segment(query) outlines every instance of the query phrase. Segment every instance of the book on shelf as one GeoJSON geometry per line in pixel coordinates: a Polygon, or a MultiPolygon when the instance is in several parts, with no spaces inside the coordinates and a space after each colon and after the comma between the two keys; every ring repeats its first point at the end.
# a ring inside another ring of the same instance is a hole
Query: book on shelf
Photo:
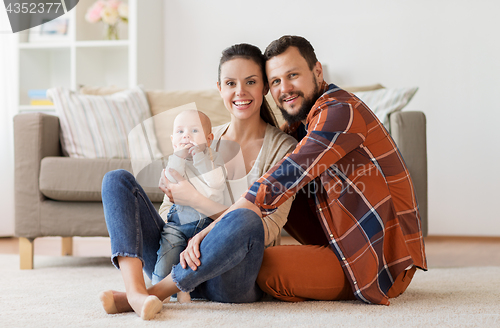
{"type": "Polygon", "coordinates": [[[30,105],[33,106],[52,106],[54,105],[52,101],[48,99],[47,94],[47,90],[45,89],[31,89],[29,90],[28,91],[28,96],[30,100],[30,105]]]}
{"type": "Polygon", "coordinates": [[[52,106],[54,105],[53,102],[48,99],[31,99],[30,101],[30,105],[35,106],[52,106]]]}
{"type": "Polygon", "coordinates": [[[47,94],[46,96],[47,90],[48,89],[31,89],[29,90],[28,91],[28,97],[31,99],[47,99],[47,94]]]}

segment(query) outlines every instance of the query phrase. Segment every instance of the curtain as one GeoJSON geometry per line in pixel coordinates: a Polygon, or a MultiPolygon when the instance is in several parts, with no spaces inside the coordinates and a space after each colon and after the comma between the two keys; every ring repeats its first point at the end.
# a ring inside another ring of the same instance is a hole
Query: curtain
{"type": "Polygon", "coordinates": [[[16,37],[12,32],[3,3],[0,3],[0,187],[0,219],[0,236],[14,236],[14,162],[13,139],[13,117],[17,111],[14,96],[17,85],[16,80],[16,67],[17,67],[15,55],[16,37]]]}

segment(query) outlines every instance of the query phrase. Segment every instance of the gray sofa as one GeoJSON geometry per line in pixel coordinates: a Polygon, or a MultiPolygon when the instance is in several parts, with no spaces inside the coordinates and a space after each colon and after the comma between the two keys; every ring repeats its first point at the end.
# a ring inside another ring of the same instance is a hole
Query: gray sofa
{"type": "MultiPolygon", "coordinates": [[[[116,169],[124,169],[132,172],[131,160],[117,159],[88,159],[64,157],[61,149],[59,120],[57,116],[41,113],[26,113],[15,116],[14,121],[15,165],[15,233],[19,240],[21,269],[33,269],[34,238],[48,236],[63,236],[63,254],[68,255],[72,253],[72,236],[108,236],[103,213],[100,190],[102,178],[106,172],[116,169]]],[[[395,112],[390,117],[390,131],[404,158],[413,179],[420,208],[424,235],[427,233],[427,169],[426,146],[426,120],[423,112],[395,112]]],[[[153,115],[157,114],[157,109],[165,110],[193,101],[204,105],[204,110],[210,117],[212,108],[217,111],[214,126],[223,122],[229,118],[220,112],[226,113],[217,91],[195,91],[167,92],[158,91],[147,93],[153,115]]],[[[136,176],[157,208],[163,199],[163,194],[156,186],[161,166],[152,165],[148,174],[136,176]]]]}

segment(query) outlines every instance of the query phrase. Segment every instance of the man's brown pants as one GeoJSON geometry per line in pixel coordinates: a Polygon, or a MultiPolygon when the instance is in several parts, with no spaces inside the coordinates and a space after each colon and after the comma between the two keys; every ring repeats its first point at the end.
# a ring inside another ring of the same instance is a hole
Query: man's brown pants
{"type": "MultiPolygon", "coordinates": [[[[263,262],[257,281],[261,289],[272,296],[281,300],[294,302],[308,300],[351,300],[356,299],[341,265],[330,246],[308,245],[283,245],[269,248],[265,250],[263,262]]],[[[414,267],[402,273],[397,277],[387,295],[391,298],[397,297],[405,291],[412,279],[416,269],[414,267]]]]}

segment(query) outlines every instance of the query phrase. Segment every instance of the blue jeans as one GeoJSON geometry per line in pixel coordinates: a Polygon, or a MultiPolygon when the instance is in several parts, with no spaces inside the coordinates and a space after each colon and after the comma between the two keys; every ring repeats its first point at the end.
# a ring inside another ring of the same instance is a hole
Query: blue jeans
{"type": "MultiPolygon", "coordinates": [[[[264,249],[264,231],[262,221],[256,213],[246,209],[239,209],[230,213],[217,223],[200,245],[201,264],[196,271],[182,268],[179,264],[173,267],[171,274],[178,288],[183,291],[195,291],[194,295],[215,301],[240,303],[257,301],[264,295],[257,285],[256,280],[262,261],[264,249]]],[[[142,188],[130,172],[123,170],[116,170],[106,173],[102,183],[102,198],[106,222],[111,242],[113,264],[118,267],[117,257],[122,256],[139,258],[143,263],[143,269],[150,280],[155,266],[163,228],[165,224],[142,188]]]]}
{"type": "Polygon", "coordinates": [[[199,232],[207,227],[213,220],[203,216],[193,208],[186,206],[177,206],[174,204],[170,209],[168,216],[168,222],[164,225],[160,242],[160,247],[157,253],[157,260],[152,277],[152,283],[156,284],[168,275],[174,265],[179,263],[180,254],[186,247],[189,239],[199,232]],[[180,215],[185,220],[191,221],[189,223],[181,224],[180,219],[180,215]]]}

